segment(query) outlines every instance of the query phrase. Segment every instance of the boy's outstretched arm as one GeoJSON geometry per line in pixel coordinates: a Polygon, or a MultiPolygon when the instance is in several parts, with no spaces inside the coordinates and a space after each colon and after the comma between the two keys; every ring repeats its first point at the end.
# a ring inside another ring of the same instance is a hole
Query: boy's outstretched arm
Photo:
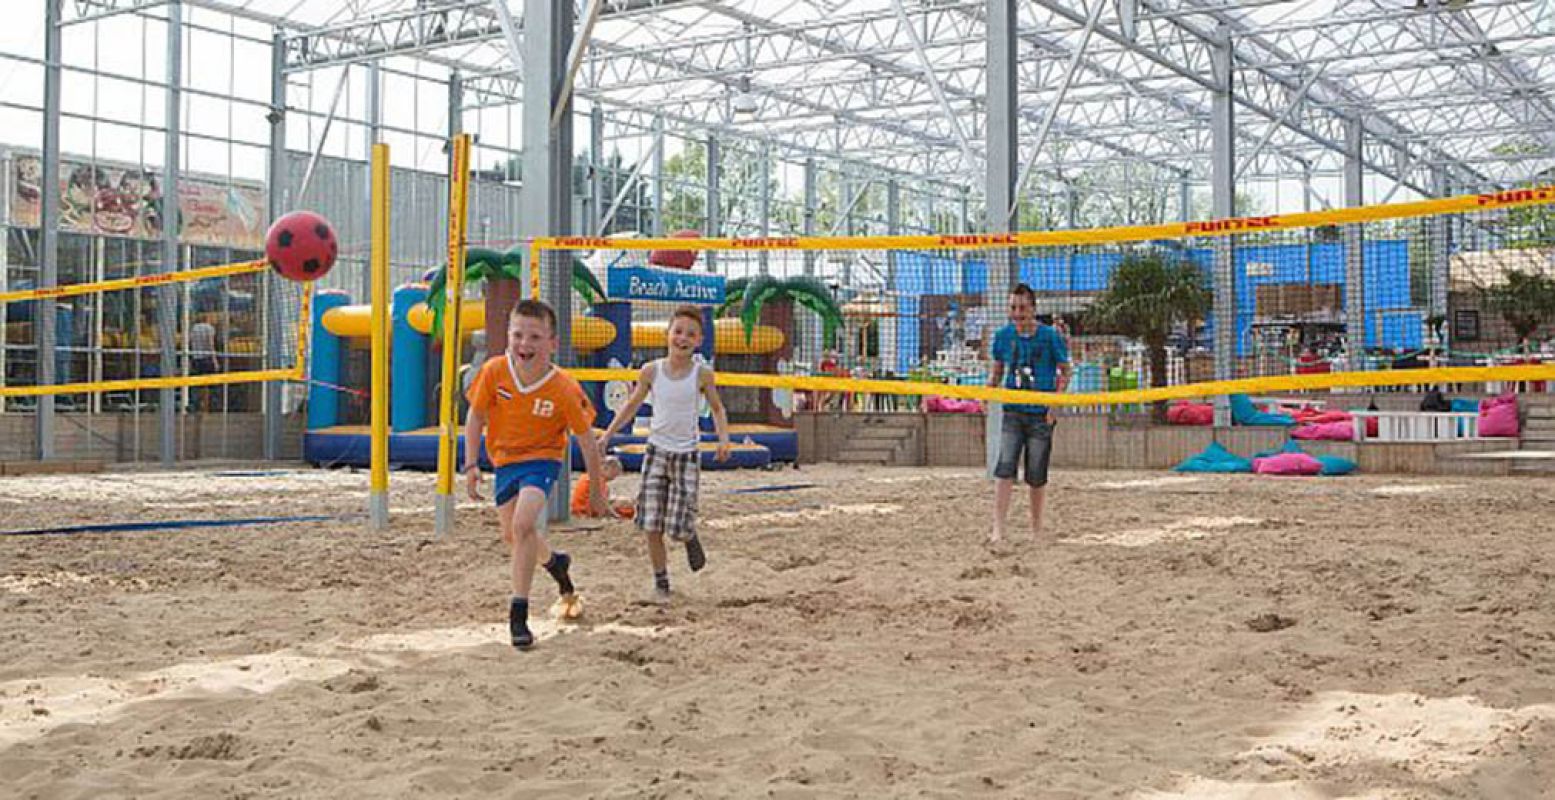
{"type": "Polygon", "coordinates": [[[716,387],[714,371],[710,368],[705,368],[700,371],[699,380],[701,390],[708,400],[718,438],[718,445],[714,460],[724,462],[730,457],[731,445],[726,411],[716,387]]]}
{"type": "Polygon", "coordinates": [[[464,450],[465,454],[463,471],[466,475],[467,493],[471,499],[479,501],[483,499],[478,490],[481,479],[481,472],[479,468],[479,457],[484,429],[486,425],[486,416],[482,408],[472,405],[469,409],[464,431],[465,445],[464,450]]]}
{"type": "Polygon", "coordinates": [[[613,517],[618,516],[609,502],[604,474],[599,442],[586,431],[582,434],[576,436],[590,486],[589,506],[592,514],[601,517],[613,517]]]}
{"type": "Polygon", "coordinates": [[[611,424],[598,436],[598,443],[601,448],[607,446],[614,435],[635,419],[636,413],[649,394],[653,379],[653,364],[649,363],[643,366],[632,392],[623,407],[615,412],[611,424]]]}

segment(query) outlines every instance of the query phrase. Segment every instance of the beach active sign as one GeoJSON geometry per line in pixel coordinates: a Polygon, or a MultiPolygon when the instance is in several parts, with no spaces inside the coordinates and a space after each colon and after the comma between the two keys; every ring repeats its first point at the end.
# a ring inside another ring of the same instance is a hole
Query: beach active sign
{"type": "Polygon", "coordinates": [[[608,270],[608,294],[614,300],[652,300],[703,305],[719,305],[725,300],[725,278],[720,275],[679,270],[655,269],[643,267],[613,267],[608,270]]]}

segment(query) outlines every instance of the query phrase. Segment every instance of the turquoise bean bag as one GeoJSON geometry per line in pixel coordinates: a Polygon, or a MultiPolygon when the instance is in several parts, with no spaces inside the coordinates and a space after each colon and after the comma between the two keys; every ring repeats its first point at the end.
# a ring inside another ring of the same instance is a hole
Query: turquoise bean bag
{"type": "Polygon", "coordinates": [[[1173,469],[1178,472],[1195,473],[1249,473],[1253,470],[1251,461],[1236,455],[1217,443],[1212,443],[1204,451],[1181,462],[1173,469]]]}

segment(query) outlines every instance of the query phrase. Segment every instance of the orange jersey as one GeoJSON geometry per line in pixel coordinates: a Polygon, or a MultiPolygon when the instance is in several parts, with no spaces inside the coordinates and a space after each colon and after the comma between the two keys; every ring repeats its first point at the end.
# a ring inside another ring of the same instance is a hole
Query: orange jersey
{"type": "Polygon", "coordinates": [[[485,445],[492,464],[498,466],[534,460],[562,460],[567,446],[567,434],[587,435],[596,414],[579,382],[556,366],[536,384],[520,388],[515,371],[504,354],[490,359],[484,364],[470,388],[469,397],[471,407],[485,412],[488,420],[485,445]]]}

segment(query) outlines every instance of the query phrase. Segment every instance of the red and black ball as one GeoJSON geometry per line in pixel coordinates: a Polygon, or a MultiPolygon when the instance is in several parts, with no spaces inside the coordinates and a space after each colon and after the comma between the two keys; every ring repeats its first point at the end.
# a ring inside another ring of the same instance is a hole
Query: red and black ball
{"type": "Polygon", "coordinates": [[[325,217],[309,211],[295,211],[281,217],[272,224],[266,236],[266,255],[272,269],[283,277],[300,282],[316,281],[328,273],[336,261],[339,245],[333,228],[325,217]]]}

